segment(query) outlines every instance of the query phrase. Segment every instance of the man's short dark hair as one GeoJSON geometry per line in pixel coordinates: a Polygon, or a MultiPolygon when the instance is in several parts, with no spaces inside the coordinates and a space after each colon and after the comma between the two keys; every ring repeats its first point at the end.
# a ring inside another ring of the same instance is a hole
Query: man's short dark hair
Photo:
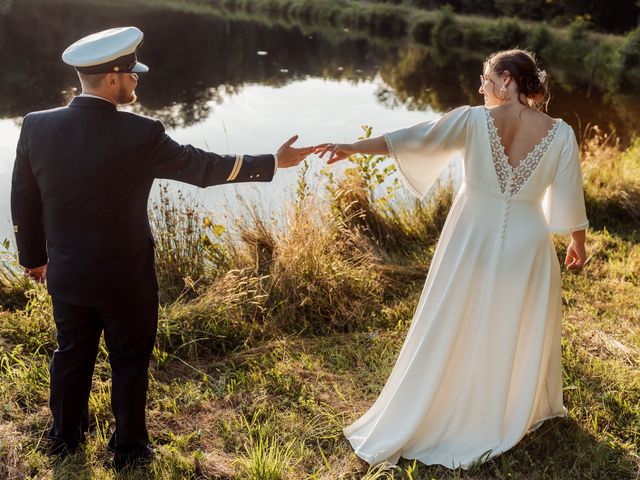
{"type": "Polygon", "coordinates": [[[82,73],[78,72],[78,75],[83,86],[84,87],[92,88],[96,88],[100,87],[103,81],[107,74],[103,73],[97,74],[90,74],[82,73]]]}

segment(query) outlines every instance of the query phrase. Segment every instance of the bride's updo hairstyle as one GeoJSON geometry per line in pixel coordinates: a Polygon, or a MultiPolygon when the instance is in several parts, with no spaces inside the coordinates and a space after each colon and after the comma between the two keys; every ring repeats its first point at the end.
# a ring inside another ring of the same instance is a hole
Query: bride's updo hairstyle
{"type": "MultiPolygon", "coordinates": [[[[499,51],[492,54],[487,58],[483,64],[483,72],[488,65],[490,70],[498,74],[508,71],[518,87],[519,92],[525,96],[530,107],[546,111],[550,97],[546,72],[539,69],[534,53],[523,49],[510,49],[512,50],[499,51]]],[[[497,98],[501,98],[495,94],[495,83],[493,84],[494,94],[497,98]]],[[[520,101],[520,94],[517,99],[520,101]]]]}

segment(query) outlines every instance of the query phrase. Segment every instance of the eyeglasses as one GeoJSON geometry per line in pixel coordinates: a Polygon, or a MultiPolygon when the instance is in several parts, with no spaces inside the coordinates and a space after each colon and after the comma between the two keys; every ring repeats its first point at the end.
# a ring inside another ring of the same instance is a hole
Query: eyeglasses
{"type": "Polygon", "coordinates": [[[494,73],[498,75],[505,73],[506,70],[501,70],[503,71],[490,72],[485,78],[485,75],[481,74],[480,75],[480,81],[482,87],[484,84],[488,79],[489,75],[492,75],[490,74],[494,73]]]}
{"type": "Polygon", "coordinates": [[[491,72],[485,76],[484,74],[480,74],[480,81],[482,87],[490,78],[489,78],[492,73],[500,73],[498,72],[491,72]]]}

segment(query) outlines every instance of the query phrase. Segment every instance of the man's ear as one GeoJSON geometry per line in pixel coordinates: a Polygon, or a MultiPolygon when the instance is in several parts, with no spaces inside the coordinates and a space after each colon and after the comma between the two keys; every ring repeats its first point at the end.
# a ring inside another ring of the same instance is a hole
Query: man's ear
{"type": "Polygon", "coordinates": [[[106,84],[110,87],[117,87],[119,81],[117,77],[117,74],[109,73],[108,73],[105,78],[106,84]]]}

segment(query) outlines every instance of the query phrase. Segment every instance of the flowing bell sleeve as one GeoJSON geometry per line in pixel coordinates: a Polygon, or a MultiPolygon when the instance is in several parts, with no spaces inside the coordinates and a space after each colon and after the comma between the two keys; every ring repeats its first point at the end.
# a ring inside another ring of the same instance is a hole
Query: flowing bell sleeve
{"type": "Polygon", "coordinates": [[[551,232],[558,234],[569,234],[574,231],[585,229],[589,224],[586,214],[582,177],[579,156],[579,147],[573,129],[568,125],[569,131],[560,155],[555,175],[545,194],[543,201],[543,211],[551,232]]]}
{"type": "Polygon", "coordinates": [[[409,127],[385,133],[384,137],[391,157],[393,158],[400,177],[406,187],[419,198],[423,199],[444,168],[456,153],[464,150],[466,140],[467,124],[471,110],[471,106],[461,106],[449,112],[439,119],[428,121],[409,127]]]}

